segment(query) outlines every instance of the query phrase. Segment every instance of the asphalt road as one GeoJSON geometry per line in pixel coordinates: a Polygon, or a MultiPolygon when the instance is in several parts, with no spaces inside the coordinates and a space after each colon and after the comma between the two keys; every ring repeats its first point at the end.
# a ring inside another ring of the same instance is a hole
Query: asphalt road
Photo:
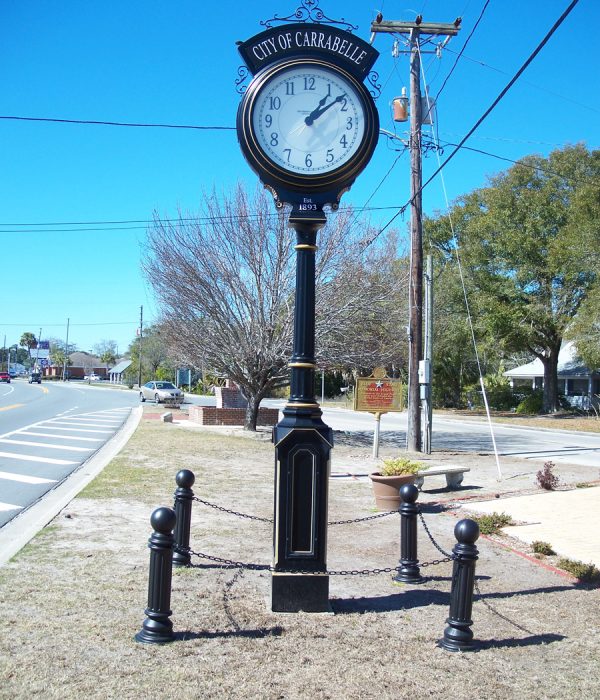
{"type": "Polygon", "coordinates": [[[96,387],[83,384],[51,382],[29,385],[25,379],[18,379],[8,384],[0,384],[0,527],[41,499],[85,463],[118,432],[139,400],[136,393],[103,387],[96,387]]]}
{"type": "MultiPolygon", "coordinates": [[[[511,426],[493,422],[493,432],[499,456],[511,456],[542,462],[548,460],[586,466],[600,467],[600,434],[511,426]]],[[[463,418],[443,417],[433,414],[432,449],[462,452],[493,454],[494,450],[490,427],[486,420],[479,418],[463,418]]],[[[366,446],[372,446],[376,419],[370,414],[335,408],[323,408],[323,420],[335,431],[351,432],[354,444],[358,441],[366,446]]],[[[382,416],[380,425],[381,443],[406,448],[407,413],[389,413],[382,416]]],[[[261,404],[281,408],[285,402],[266,400],[261,404]]],[[[337,435],[335,441],[343,440],[343,435],[337,435]]]]}

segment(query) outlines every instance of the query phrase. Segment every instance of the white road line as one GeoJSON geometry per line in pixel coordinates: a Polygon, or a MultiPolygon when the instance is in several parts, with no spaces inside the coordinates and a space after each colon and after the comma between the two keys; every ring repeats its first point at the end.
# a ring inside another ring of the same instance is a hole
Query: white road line
{"type": "MultiPolygon", "coordinates": [[[[57,423],[61,425],[69,426],[73,425],[95,427],[118,427],[118,425],[113,426],[109,426],[105,424],[94,423],[88,422],[79,422],[67,423],[62,420],[51,420],[46,423],[46,427],[52,427],[48,425],[51,423],[57,423]]],[[[110,430],[105,432],[111,432],[110,430]]]]}
{"type": "Polygon", "coordinates": [[[54,419],[67,422],[83,420],[88,420],[93,421],[96,423],[103,424],[120,425],[121,421],[113,419],[107,418],[97,418],[93,416],[83,415],[79,416],[65,416],[59,419],[54,419]]]}
{"type": "Polygon", "coordinates": [[[101,442],[104,438],[95,438],[83,437],[71,435],[58,435],[51,433],[38,432],[27,430],[17,431],[13,434],[28,436],[26,435],[45,437],[49,437],[56,438],[64,440],[71,440],[91,442],[101,442]]]}
{"type": "Polygon", "coordinates": [[[22,506],[15,505],[10,503],[0,502],[0,512],[4,512],[12,510],[19,510],[23,508],[22,506]]]}
{"type": "Polygon", "coordinates": [[[0,457],[19,460],[60,465],[76,465],[78,462],[45,457],[39,457],[31,455],[18,454],[7,452],[0,452],[0,457]]]}
{"type": "Polygon", "coordinates": [[[56,480],[30,476],[1,471],[0,472],[0,479],[3,479],[36,485],[50,483],[56,483],[56,480]]]}
{"type": "Polygon", "coordinates": [[[32,441],[9,439],[11,438],[0,439],[0,443],[5,443],[9,444],[31,446],[70,451],[81,452],[88,452],[94,449],[90,447],[79,447],[46,443],[32,441]]]}
{"type": "Polygon", "coordinates": [[[62,427],[46,425],[41,426],[46,430],[54,430],[71,432],[98,433],[111,434],[115,431],[109,430],[96,430],[88,428],[82,428],[62,427]]]}

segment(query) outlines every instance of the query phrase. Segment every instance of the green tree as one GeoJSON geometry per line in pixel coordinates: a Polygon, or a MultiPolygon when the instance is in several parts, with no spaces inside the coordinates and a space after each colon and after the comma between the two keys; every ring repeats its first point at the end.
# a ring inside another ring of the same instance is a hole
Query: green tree
{"type": "MultiPolygon", "coordinates": [[[[590,152],[580,144],[552,152],[548,157],[528,156],[507,171],[491,179],[490,186],[465,195],[453,209],[452,216],[466,273],[469,297],[474,315],[484,324],[486,333],[507,352],[527,351],[541,360],[544,368],[544,390],[543,411],[558,411],[557,370],[558,355],[565,333],[598,283],[597,265],[590,265],[590,259],[597,259],[600,242],[598,219],[577,207],[582,197],[597,190],[600,182],[600,151],[590,152]]],[[[447,226],[431,226],[431,236],[442,235],[434,241],[451,254],[453,247],[447,226]]]]}
{"type": "Polygon", "coordinates": [[[30,360],[31,358],[31,350],[37,343],[36,337],[33,333],[29,332],[24,332],[21,337],[19,343],[20,346],[27,349],[30,360]]]}

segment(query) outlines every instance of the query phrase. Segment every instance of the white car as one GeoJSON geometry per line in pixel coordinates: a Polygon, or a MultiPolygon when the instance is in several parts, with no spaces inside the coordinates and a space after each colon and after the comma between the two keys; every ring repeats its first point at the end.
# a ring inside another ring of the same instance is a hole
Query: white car
{"type": "Polygon", "coordinates": [[[100,376],[93,373],[92,374],[86,375],[84,376],[84,380],[89,381],[100,381],[101,379],[101,377],[100,376]]]}
{"type": "Polygon", "coordinates": [[[184,397],[184,393],[171,383],[166,381],[150,381],[141,387],[140,394],[141,403],[147,400],[154,400],[157,404],[161,402],[177,404],[183,403],[184,397]]]}

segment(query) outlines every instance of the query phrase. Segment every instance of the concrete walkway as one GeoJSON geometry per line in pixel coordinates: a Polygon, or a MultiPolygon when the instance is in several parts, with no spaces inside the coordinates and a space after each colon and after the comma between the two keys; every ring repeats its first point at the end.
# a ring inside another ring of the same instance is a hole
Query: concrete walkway
{"type": "Polygon", "coordinates": [[[550,492],[469,503],[469,510],[484,513],[502,512],[510,515],[513,519],[527,524],[502,528],[505,533],[528,543],[539,540],[549,543],[559,555],[588,563],[592,563],[600,567],[600,487],[550,492]]]}

